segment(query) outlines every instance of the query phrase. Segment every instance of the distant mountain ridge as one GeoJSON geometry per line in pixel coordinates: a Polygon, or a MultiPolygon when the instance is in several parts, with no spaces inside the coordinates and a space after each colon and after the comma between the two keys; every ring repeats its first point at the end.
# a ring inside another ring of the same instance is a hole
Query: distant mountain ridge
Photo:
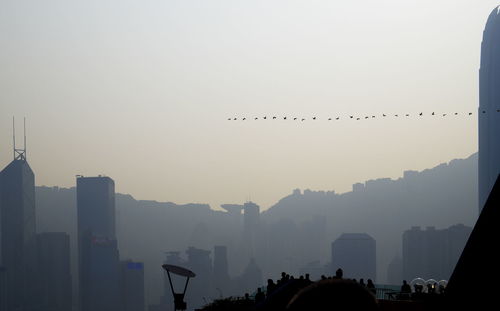
{"type": "MultiPolygon", "coordinates": [[[[283,269],[295,274],[302,267],[313,261],[320,261],[325,264],[330,260],[330,244],[343,233],[367,233],[377,241],[377,278],[383,283],[388,263],[401,252],[401,235],[412,226],[434,226],[442,228],[461,223],[472,227],[477,217],[477,153],[465,159],[454,160],[420,172],[407,170],[402,177],[395,180],[383,178],[353,185],[353,191],[340,194],[330,191],[295,190],[261,214],[260,240],[262,244],[254,257],[264,273],[264,278],[277,276],[283,269]]],[[[160,202],[145,200],[135,200],[131,195],[116,194],[117,234],[121,258],[128,258],[145,262],[146,292],[149,303],[157,303],[163,287],[163,273],[159,267],[165,257],[164,251],[182,251],[191,246],[212,250],[214,245],[227,245],[230,273],[234,276],[240,274],[248,262],[241,252],[241,233],[243,226],[241,216],[211,209],[208,204],[192,204],[180,205],[170,202],[160,202]]],[[[65,231],[71,235],[73,271],[76,274],[76,188],[43,187],[36,187],[37,232],[65,231]]]]}

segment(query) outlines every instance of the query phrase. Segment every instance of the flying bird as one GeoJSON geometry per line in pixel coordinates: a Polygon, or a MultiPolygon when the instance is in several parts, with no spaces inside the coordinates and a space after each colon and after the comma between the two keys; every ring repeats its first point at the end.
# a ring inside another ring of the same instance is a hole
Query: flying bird
{"type": "Polygon", "coordinates": [[[287,120],[287,117],[282,118],[285,120],[287,120]]]}
{"type": "Polygon", "coordinates": [[[237,120],[237,118],[232,119],[235,120],[237,120]]]}
{"type": "Polygon", "coordinates": [[[471,111],[470,113],[469,111],[469,115],[472,115],[471,111]]]}
{"type": "Polygon", "coordinates": [[[328,118],[329,121],[333,119],[332,118],[328,118]]]}
{"type": "Polygon", "coordinates": [[[457,111],[455,114],[456,115],[458,115],[457,111]]]}
{"type": "Polygon", "coordinates": [[[351,120],[353,117],[354,116],[350,116],[351,120]]]}
{"type": "Polygon", "coordinates": [[[442,115],[444,116],[443,117],[447,115],[446,113],[442,115]]]}
{"type": "Polygon", "coordinates": [[[355,119],[358,120],[360,120],[360,118],[355,119]]]}
{"type": "Polygon", "coordinates": [[[244,120],[246,120],[246,118],[241,119],[244,120]]]}
{"type": "Polygon", "coordinates": [[[486,113],[485,109],[484,111],[483,109],[482,113],[486,113]]]}
{"type": "Polygon", "coordinates": [[[409,117],[409,114],[406,114],[406,117],[409,117]]]}
{"type": "Polygon", "coordinates": [[[420,114],[419,112],[419,116],[422,116],[423,115],[422,111],[420,114]]]}
{"type": "Polygon", "coordinates": [[[432,112],[431,116],[432,114],[434,117],[435,113],[436,112],[432,112]]]}
{"type": "Polygon", "coordinates": [[[264,116],[263,119],[266,120],[267,118],[268,117],[264,116]]]}
{"type": "Polygon", "coordinates": [[[296,117],[292,120],[297,120],[297,117],[296,117]]]}
{"type": "Polygon", "coordinates": [[[384,115],[383,113],[383,117],[386,117],[385,113],[384,115]]]}
{"type": "Polygon", "coordinates": [[[313,120],[316,120],[316,117],[313,117],[313,120]]]}
{"type": "Polygon", "coordinates": [[[273,119],[276,119],[276,116],[273,116],[273,119]]]}
{"type": "Polygon", "coordinates": [[[366,116],[365,119],[368,119],[370,117],[366,116]]]}
{"type": "Polygon", "coordinates": [[[337,117],[336,120],[339,120],[340,118],[341,117],[337,117]]]}
{"type": "Polygon", "coordinates": [[[398,117],[398,114],[396,114],[395,117],[398,117]]]}
{"type": "Polygon", "coordinates": [[[258,120],[258,117],[253,118],[256,120],[258,120]]]}
{"type": "Polygon", "coordinates": [[[305,121],[305,117],[304,119],[303,117],[301,121],[305,121]]]}

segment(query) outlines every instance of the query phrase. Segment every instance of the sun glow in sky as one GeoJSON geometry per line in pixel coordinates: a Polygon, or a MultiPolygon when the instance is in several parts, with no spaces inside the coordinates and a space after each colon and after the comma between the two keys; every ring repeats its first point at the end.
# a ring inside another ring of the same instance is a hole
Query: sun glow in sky
{"type": "Polygon", "coordinates": [[[0,6],[0,167],[12,160],[12,115],[17,117],[17,131],[21,133],[23,116],[27,118],[29,163],[35,172],[37,185],[75,186],[75,174],[90,175],[104,174],[113,178],[119,192],[132,194],[135,198],[184,203],[192,202],[209,203],[214,208],[223,203],[241,203],[250,198],[266,209],[295,188],[349,192],[353,183],[381,177],[399,178],[408,169],[422,170],[456,158],[464,158],[477,151],[478,72],[482,33],[487,17],[498,1],[455,0],[263,1],[212,0],[140,1],[121,0],[53,1],[2,0],[0,6]],[[351,115],[413,114],[421,112],[461,113],[455,118],[379,118],[354,122],[343,117],[351,115]],[[230,117],[261,117],[267,115],[308,118],[303,123],[288,120],[226,121],[230,117]],[[327,117],[343,116],[338,122],[328,122],[327,117]]]}

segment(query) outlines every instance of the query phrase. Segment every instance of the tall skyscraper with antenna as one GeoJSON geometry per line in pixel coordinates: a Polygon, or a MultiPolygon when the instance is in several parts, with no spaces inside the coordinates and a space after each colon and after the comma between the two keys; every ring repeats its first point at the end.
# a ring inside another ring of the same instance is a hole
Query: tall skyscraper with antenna
{"type": "Polygon", "coordinates": [[[480,88],[479,123],[479,209],[481,211],[500,172],[500,113],[496,113],[496,110],[500,109],[500,6],[493,10],[489,17],[484,31],[481,52],[480,83],[480,88]]]}
{"type": "Polygon", "coordinates": [[[24,121],[24,148],[20,149],[16,148],[15,125],[13,119],[13,161],[6,166],[0,173],[0,263],[5,269],[5,281],[8,289],[7,302],[7,310],[27,310],[35,303],[36,277],[37,270],[36,245],[35,192],[35,176],[27,161],[26,152],[26,129],[24,121]]]}

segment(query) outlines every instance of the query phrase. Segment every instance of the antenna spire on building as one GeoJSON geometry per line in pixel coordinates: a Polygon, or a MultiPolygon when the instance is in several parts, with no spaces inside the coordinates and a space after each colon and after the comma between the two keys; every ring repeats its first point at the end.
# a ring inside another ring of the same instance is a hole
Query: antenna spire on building
{"type": "Polygon", "coordinates": [[[26,161],[26,121],[24,117],[24,144],[23,149],[20,149],[16,148],[15,128],[15,118],[13,115],[13,152],[14,160],[21,160],[26,161]]]}

